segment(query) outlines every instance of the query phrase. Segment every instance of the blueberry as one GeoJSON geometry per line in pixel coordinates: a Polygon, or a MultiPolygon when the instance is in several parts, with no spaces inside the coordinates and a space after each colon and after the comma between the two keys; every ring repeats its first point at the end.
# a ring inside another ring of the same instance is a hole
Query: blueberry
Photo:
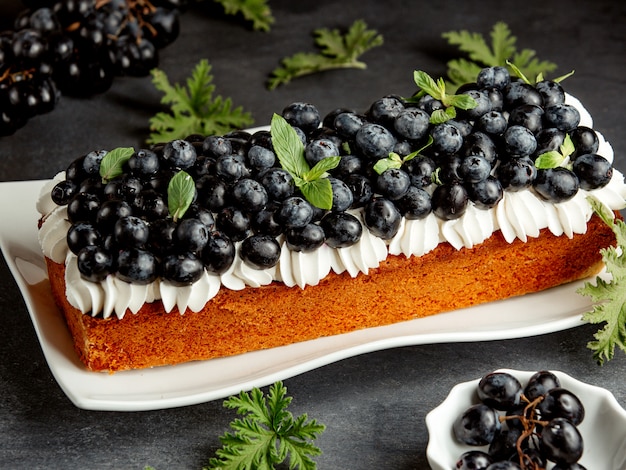
{"type": "Polygon", "coordinates": [[[116,274],[119,279],[126,282],[143,285],[153,282],[158,277],[158,264],[154,255],[147,251],[135,248],[120,250],[117,257],[116,263],[117,269],[116,274]]]}
{"type": "Polygon", "coordinates": [[[510,75],[506,67],[502,66],[485,67],[478,73],[476,81],[478,87],[482,88],[495,87],[502,90],[510,83],[511,79],[510,75]]]}
{"type": "Polygon", "coordinates": [[[165,219],[158,219],[150,223],[149,237],[148,241],[150,249],[155,255],[161,256],[169,252],[174,245],[175,232],[178,225],[170,218],[165,219]]]}
{"type": "Polygon", "coordinates": [[[354,113],[356,112],[352,109],[340,107],[334,109],[325,115],[322,121],[322,127],[335,129],[334,124],[336,118],[339,114],[346,113],[354,113]]]}
{"type": "Polygon", "coordinates": [[[199,220],[209,231],[213,230],[215,223],[215,219],[211,211],[205,207],[196,203],[192,203],[184,214],[183,218],[188,219],[193,218],[199,220]]]}
{"type": "Polygon", "coordinates": [[[290,124],[295,127],[300,128],[306,135],[319,127],[321,120],[320,114],[317,108],[312,104],[300,102],[294,102],[283,109],[282,114],[283,118],[290,124]]]}
{"type": "Polygon", "coordinates": [[[264,169],[272,167],[276,162],[276,156],[273,150],[264,147],[259,145],[254,145],[250,147],[247,153],[247,160],[249,167],[257,171],[260,171],[264,169]]]}
{"type": "Polygon", "coordinates": [[[96,223],[103,231],[110,232],[112,231],[115,224],[120,218],[132,215],[132,208],[127,202],[120,200],[106,200],[101,206],[96,215],[96,223]]]}
{"type": "Polygon", "coordinates": [[[402,169],[390,168],[379,174],[376,180],[376,188],[378,193],[391,200],[396,200],[403,196],[407,191],[411,183],[410,175],[402,169]]]}
{"type": "Polygon", "coordinates": [[[273,151],[273,146],[271,134],[270,130],[259,130],[252,135],[248,140],[249,147],[251,148],[257,146],[273,151]]]}
{"type": "Polygon", "coordinates": [[[97,196],[92,194],[78,192],[69,202],[67,208],[68,218],[70,222],[87,221],[95,222],[101,202],[97,196]]]}
{"type": "Polygon", "coordinates": [[[202,146],[203,152],[206,156],[217,158],[224,156],[231,155],[233,152],[232,141],[226,137],[220,136],[208,136],[204,141],[202,146]]]}
{"type": "Polygon", "coordinates": [[[363,228],[361,224],[357,218],[351,214],[344,212],[332,212],[325,215],[321,220],[320,225],[324,231],[326,244],[332,248],[341,248],[351,246],[359,241],[361,237],[363,228]]]}
{"type": "Polygon", "coordinates": [[[119,182],[117,186],[117,195],[121,198],[132,204],[138,196],[143,188],[142,181],[138,178],[134,176],[130,175],[125,175],[119,182]]]}
{"type": "Polygon", "coordinates": [[[179,139],[167,143],[163,149],[163,159],[170,167],[184,170],[193,166],[197,157],[196,151],[193,145],[185,140],[179,139]]]}
{"type": "Polygon", "coordinates": [[[475,126],[476,130],[485,132],[486,134],[495,135],[501,135],[506,129],[508,125],[508,121],[502,111],[493,110],[484,114],[476,121],[475,126]]]}
{"type": "Polygon", "coordinates": [[[275,236],[277,236],[283,232],[282,226],[276,221],[275,215],[279,204],[275,202],[271,203],[265,208],[257,212],[251,216],[251,227],[255,232],[275,236]]]}
{"type": "Polygon", "coordinates": [[[365,206],[364,219],[365,224],[370,231],[376,236],[383,239],[390,239],[394,237],[398,231],[400,226],[402,216],[393,202],[383,197],[375,197],[365,206]]]}
{"type": "Polygon", "coordinates": [[[386,96],[373,102],[370,107],[367,114],[370,119],[385,126],[392,123],[404,109],[404,105],[400,99],[394,96],[386,96]]]}
{"type": "Polygon", "coordinates": [[[132,173],[140,177],[149,177],[156,174],[160,167],[159,159],[157,155],[154,151],[146,149],[141,149],[133,153],[128,161],[128,165],[132,173]]]}
{"type": "Polygon", "coordinates": [[[436,110],[441,109],[444,107],[442,102],[432,97],[431,95],[425,94],[419,98],[416,104],[418,108],[423,110],[430,115],[436,110]]]}
{"type": "Polygon", "coordinates": [[[559,83],[549,80],[543,80],[536,83],[535,87],[542,97],[544,107],[547,107],[555,105],[564,103],[565,99],[565,93],[563,87],[559,83]]]}
{"type": "Polygon", "coordinates": [[[517,125],[525,127],[535,134],[542,129],[543,124],[542,119],[544,111],[541,106],[525,104],[517,107],[511,110],[508,121],[509,126],[517,125]]]}
{"type": "Polygon", "coordinates": [[[351,174],[344,181],[352,193],[353,200],[351,208],[355,208],[362,207],[370,201],[374,193],[371,182],[366,176],[359,174],[351,174]]]}
{"type": "Polygon", "coordinates": [[[99,282],[103,280],[114,271],[113,260],[111,254],[99,246],[93,245],[88,245],[79,251],[77,257],[77,266],[82,277],[91,282],[99,282]]]}
{"type": "Polygon", "coordinates": [[[422,188],[429,186],[432,182],[432,175],[435,171],[437,167],[433,159],[427,156],[419,156],[412,159],[405,164],[405,167],[409,174],[411,181],[411,185],[422,188]]]}
{"type": "Polygon", "coordinates": [[[446,155],[439,157],[438,162],[439,166],[437,175],[439,180],[444,183],[459,183],[462,179],[458,172],[463,159],[459,154],[453,154],[451,155],[446,155]]]}
{"type": "Polygon", "coordinates": [[[453,154],[459,151],[463,144],[463,138],[461,133],[458,128],[447,122],[434,125],[430,131],[433,139],[432,148],[437,152],[445,154],[453,154]]]}
{"type": "Polygon", "coordinates": [[[573,162],[573,171],[578,178],[580,187],[585,190],[592,190],[606,186],[611,180],[613,173],[613,169],[611,163],[603,157],[597,154],[594,153],[577,156],[573,162]]]}
{"type": "Polygon", "coordinates": [[[174,234],[175,242],[178,249],[184,252],[189,252],[196,253],[201,251],[208,241],[209,233],[207,226],[201,221],[195,218],[184,218],[179,223],[174,234]]]}
{"type": "Polygon", "coordinates": [[[491,104],[491,111],[502,111],[504,106],[504,99],[503,95],[502,90],[494,86],[495,87],[486,87],[481,90],[487,95],[487,96],[491,104]]]}
{"type": "Polygon", "coordinates": [[[570,135],[573,145],[574,143],[575,150],[571,156],[572,160],[573,159],[580,155],[596,153],[598,151],[599,141],[597,134],[593,129],[583,126],[579,126],[571,132],[570,135]]]}
{"type": "Polygon", "coordinates": [[[115,222],[113,232],[116,243],[123,248],[141,248],[148,242],[149,234],[149,229],[148,225],[145,221],[138,217],[130,215],[128,216],[122,217],[115,222]]]}
{"type": "Polygon", "coordinates": [[[465,138],[462,150],[462,154],[466,157],[474,155],[478,155],[484,157],[491,166],[495,166],[496,161],[498,157],[498,153],[496,145],[493,139],[486,133],[476,130],[470,134],[465,138]]]}
{"type": "Polygon", "coordinates": [[[247,175],[248,171],[244,163],[241,158],[234,154],[217,157],[216,162],[216,175],[226,182],[232,183],[247,175]]]}
{"type": "Polygon", "coordinates": [[[74,254],[78,254],[81,250],[87,246],[100,244],[102,240],[101,234],[94,225],[88,222],[78,222],[72,224],[67,233],[66,238],[68,247],[74,254]]]}
{"type": "Polygon", "coordinates": [[[226,200],[228,193],[229,185],[218,177],[210,175],[205,175],[196,182],[196,186],[198,193],[198,199],[204,206],[213,211],[216,212],[226,206],[226,200]]]}
{"type": "Polygon", "coordinates": [[[208,240],[202,253],[202,258],[205,268],[209,271],[216,274],[221,274],[227,271],[233,263],[236,253],[235,247],[231,239],[225,234],[219,231],[215,231],[210,233],[208,240]]]}
{"type": "Polygon", "coordinates": [[[310,166],[312,167],[325,158],[336,156],[339,156],[340,152],[334,142],[328,139],[316,139],[318,140],[313,140],[306,145],[305,150],[305,157],[310,166]]]}
{"type": "Polygon", "coordinates": [[[483,115],[491,111],[491,102],[488,97],[486,93],[480,90],[469,90],[462,93],[463,94],[473,98],[476,103],[476,106],[470,109],[462,110],[462,115],[466,116],[468,119],[473,120],[479,119],[483,115]]]}
{"type": "Polygon", "coordinates": [[[503,135],[506,152],[510,155],[515,156],[527,156],[533,154],[537,147],[537,143],[535,137],[531,131],[525,127],[517,125],[509,126],[503,135]]]}
{"type": "Polygon", "coordinates": [[[335,169],[331,170],[331,173],[341,179],[346,179],[349,175],[361,173],[365,167],[363,160],[359,156],[353,155],[342,155],[339,163],[335,169]]]}
{"type": "Polygon", "coordinates": [[[395,144],[395,139],[389,130],[379,124],[371,123],[366,123],[356,132],[355,141],[356,145],[363,155],[371,159],[375,160],[387,157],[392,150],[395,144]]]}
{"type": "Polygon", "coordinates": [[[332,177],[328,177],[331,184],[332,194],[332,205],[331,210],[337,212],[345,211],[350,208],[353,203],[353,195],[349,187],[346,183],[339,179],[332,177]]]}
{"type": "Polygon", "coordinates": [[[284,200],[281,204],[276,213],[276,220],[287,229],[303,227],[309,223],[310,223],[313,218],[314,212],[312,206],[304,199],[298,196],[293,196],[284,200]]]}
{"type": "Polygon", "coordinates": [[[447,220],[453,220],[462,216],[466,210],[468,202],[468,195],[467,191],[462,185],[457,182],[445,183],[436,187],[432,195],[431,200],[433,211],[440,219],[447,220]]]}
{"type": "Polygon", "coordinates": [[[403,196],[394,202],[401,214],[407,219],[411,220],[422,219],[432,212],[431,196],[426,190],[412,185],[403,196]]]}
{"type": "Polygon", "coordinates": [[[336,129],[338,135],[345,139],[352,140],[354,139],[357,132],[366,122],[365,118],[353,112],[341,112],[334,118],[333,125],[334,129],[336,129]]]}
{"type": "Polygon", "coordinates": [[[554,203],[563,202],[568,200],[575,196],[579,188],[579,181],[576,175],[571,171],[563,167],[548,169],[539,169],[533,184],[535,191],[544,199],[554,203]]]}
{"type": "Polygon", "coordinates": [[[472,200],[478,208],[483,209],[494,208],[503,197],[503,187],[499,180],[493,176],[489,176],[484,180],[471,183],[466,186],[470,200],[472,200]]]}
{"type": "Polygon", "coordinates": [[[101,150],[97,151],[92,151],[86,154],[82,162],[84,173],[89,176],[99,175],[100,168],[101,162],[104,157],[108,152],[105,150],[101,150]]]}
{"type": "Polygon", "coordinates": [[[483,404],[477,404],[470,407],[461,414],[453,423],[453,432],[455,437],[458,442],[470,445],[482,446],[491,443],[501,427],[498,415],[495,409],[483,404]]]}
{"type": "Polygon", "coordinates": [[[183,286],[190,285],[200,279],[204,271],[204,267],[202,262],[194,253],[181,253],[179,254],[170,254],[163,259],[161,268],[163,278],[175,286],[183,286]]]}
{"type": "Polygon", "coordinates": [[[274,237],[267,235],[252,235],[244,240],[241,246],[240,255],[244,262],[255,269],[266,269],[274,266],[279,262],[281,249],[279,244],[274,237]]]}
{"type": "Polygon", "coordinates": [[[259,180],[265,189],[270,200],[281,201],[293,195],[295,186],[294,185],[293,177],[285,170],[280,168],[271,168],[264,171],[259,174],[259,180]]]}
{"type": "Polygon", "coordinates": [[[579,125],[580,119],[580,114],[574,106],[566,104],[557,104],[552,106],[545,108],[544,115],[544,120],[546,127],[554,127],[565,132],[572,132],[579,125]]]}
{"type": "Polygon", "coordinates": [[[306,253],[314,251],[320,247],[325,241],[325,234],[323,229],[321,226],[314,223],[310,223],[302,227],[296,228],[292,228],[286,231],[285,236],[286,243],[288,248],[293,251],[306,253]]]}
{"type": "Polygon", "coordinates": [[[457,172],[464,182],[469,183],[475,183],[486,180],[491,171],[491,165],[485,158],[479,155],[471,155],[463,158],[457,172]]]}
{"type": "Polygon", "coordinates": [[[242,240],[247,237],[251,226],[250,219],[246,212],[240,210],[230,206],[224,208],[217,214],[216,223],[217,229],[226,234],[234,242],[242,240]]]}
{"type": "Polygon", "coordinates": [[[393,127],[396,133],[401,137],[410,140],[420,140],[428,134],[430,116],[424,111],[418,108],[407,108],[398,114],[393,123],[393,127]]]}
{"type": "Polygon", "coordinates": [[[531,85],[521,81],[513,81],[505,87],[503,91],[504,102],[507,109],[511,109],[524,104],[528,104],[542,106],[543,104],[543,99],[540,93],[531,85]]]}
{"type": "Polygon", "coordinates": [[[537,147],[534,153],[535,157],[550,151],[558,151],[560,147],[564,142],[566,133],[556,128],[544,128],[536,134],[537,147]]]}
{"type": "Polygon", "coordinates": [[[76,193],[78,189],[77,183],[67,179],[61,181],[55,185],[51,191],[51,197],[54,203],[58,205],[67,205],[76,193]]]}
{"type": "Polygon", "coordinates": [[[266,190],[263,185],[254,179],[246,178],[242,178],[235,183],[232,189],[232,194],[235,205],[242,210],[250,212],[256,212],[264,208],[268,202],[269,198],[266,190]]]}
{"type": "Polygon", "coordinates": [[[140,208],[142,216],[143,217],[148,220],[156,220],[165,217],[170,213],[167,205],[166,198],[160,193],[154,190],[150,189],[148,190],[142,190],[139,194],[137,200],[137,204],[140,208]]]}

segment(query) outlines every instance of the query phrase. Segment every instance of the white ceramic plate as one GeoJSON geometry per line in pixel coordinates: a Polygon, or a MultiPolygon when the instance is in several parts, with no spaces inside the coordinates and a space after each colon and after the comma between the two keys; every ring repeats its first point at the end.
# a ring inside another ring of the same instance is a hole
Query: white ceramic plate
{"type": "MultiPolygon", "coordinates": [[[[577,395],[585,408],[585,418],[578,427],[583,437],[584,451],[579,463],[590,470],[621,470],[626,468],[626,412],[608,390],[581,382],[562,372],[552,371],[560,380],[562,386],[577,395]]],[[[455,464],[461,454],[469,450],[484,450],[485,448],[468,446],[457,443],[453,436],[452,425],[458,416],[473,404],[477,403],[476,388],[480,378],[476,380],[459,384],[452,388],[448,396],[443,403],[428,414],[426,420],[429,433],[429,443],[427,449],[427,457],[432,470],[447,470],[455,468],[455,464]]],[[[524,387],[534,372],[502,369],[518,378],[524,387]]]]}
{"type": "Polygon", "coordinates": [[[48,364],[60,386],[75,405],[84,409],[128,411],[158,409],[189,405],[226,397],[244,390],[263,386],[345,358],[373,351],[408,345],[503,339],[543,334],[582,325],[581,314],[590,308],[589,301],[575,292],[582,282],[573,283],[540,293],[388,326],[368,329],[237,356],[138,371],[119,372],[114,374],[89,372],[82,366],[73,350],[70,336],[63,319],[50,294],[45,265],[37,239],[37,214],[35,204],[44,181],[0,183],[0,200],[4,201],[0,229],[0,247],[22,293],[48,364]]]}

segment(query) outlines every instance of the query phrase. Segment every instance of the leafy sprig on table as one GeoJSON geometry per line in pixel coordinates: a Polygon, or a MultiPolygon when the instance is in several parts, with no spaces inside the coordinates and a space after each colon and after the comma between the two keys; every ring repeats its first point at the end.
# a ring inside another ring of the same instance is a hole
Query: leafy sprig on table
{"type": "Polygon", "coordinates": [[[150,119],[151,134],[148,143],[159,143],[187,137],[192,134],[210,135],[219,134],[224,134],[232,130],[248,127],[254,123],[250,113],[245,111],[240,107],[233,108],[232,98],[224,98],[220,95],[214,96],[215,87],[211,73],[211,67],[207,60],[203,59],[194,68],[191,75],[186,81],[186,87],[177,83],[172,85],[164,71],[157,69],[152,70],[152,81],[156,88],[164,93],[161,103],[169,106],[170,112],[159,112],[150,119]]]}
{"type": "Polygon", "coordinates": [[[303,414],[295,418],[287,409],[293,398],[286,395],[287,388],[280,381],[270,386],[267,397],[256,387],[250,393],[242,392],[237,396],[230,397],[224,403],[225,407],[236,410],[243,418],[234,420],[230,425],[234,432],[227,432],[219,438],[224,447],[217,450],[216,455],[203,470],[236,470],[269,470],[289,459],[289,469],[311,470],[317,467],[311,457],[321,454],[321,450],[312,443],[326,428],[315,420],[309,420],[307,415],[303,414]]]}
{"type": "Polygon", "coordinates": [[[617,243],[617,247],[609,247],[601,250],[602,259],[606,266],[606,270],[613,278],[608,282],[598,276],[595,285],[587,281],[577,292],[582,295],[590,297],[594,303],[593,309],[583,315],[583,320],[595,324],[606,323],[594,336],[595,340],[588,343],[587,347],[592,350],[594,359],[601,365],[613,358],[617,347],[626,353],[626,255],[626,223],[622,220],[614,218],[612,213],[595,198],[589,197],[588,199],[594,210],[601,218],[615,233],[617,243]]]}
{"type": "Polygon", "coordinates": [[[332,188],[326,172],[336,167],[342,157],[336,156],[324,158],[311,168],[304,155],[304,145],[291,125],[280,115],[274,114],[271,121],[270,131],[275,152],[278,159],[283,169],[290,173],[295,183],[309,203],[321,209],[330,209],[332,205],[332,188]]]}
{"type": "Polygon", "coordinates": [[[270,8],[266,0],[213,0],[222,5],[226,14],[231,15],[236,15],[241,14],[245,20],[250,21],[254,30],[261,31],[269,31],[275,20],[273,16],[270,8]]]}
{"type": "Polygon", "coordinates": [[[554,71],[557,67],[556,63],[537,59],[535,50],[526,48],[518,51],[516,47],[517,38],[511,32],[507,24],[503,22],[496,22],[490,33],[491,41],[489,45],[482,34],[465,30],[444,32],[442,36],[452,45],[458,46],[461,51],[467,54],[467,58],[457,58],[447,62],[449,83],[449,88],[452,92],[462,84],[473,82],[482,68],[490,66],[506,66],[508,61],[514,63],[527,76],[535,76],[554,71]]]}
{"type": "Polygon", "coordinates": [[[272,72],[267,85],[270,90],[274,89],[280,85],[289,83],[293,79],[314,73],[333,69],[346,68],[366,69],[366,64],[358,59],[366,51],[383,44],[383,37],[375,30],[369,30],[366,23],[362,20],[356,20],[344,35],[337,29],[321,28],[314,30],[315,43],[320,49],[320,53],[310,53],[300,52],[282,59],[281,65],[272,72]]]}

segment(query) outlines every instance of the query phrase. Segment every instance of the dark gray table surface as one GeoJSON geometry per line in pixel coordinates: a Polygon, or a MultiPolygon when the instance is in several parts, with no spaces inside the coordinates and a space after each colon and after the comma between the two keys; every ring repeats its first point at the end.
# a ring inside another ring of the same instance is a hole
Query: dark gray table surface
{"type": "MultiPolygon", "coordinates": [[[[479,1],[455,2],[442,0],[429,2],[345,0],[341,2],[326,1],[269,1],[277,20],[270,33],[254,32],[237,20],[220,15],[218,7],[196,6],[182,16],[180,39],[162,51],[160,65],[175,82],[184,79],[202,57],[212,64],[217,91],[252,112],[257,125],[268,124],[271,114],[293,101],[308,101],[317,105],[323,114],[340,105],[363,110],[374,100],[388,93],[407,94],[413,91],[412,70],[420,68],[435,76],[444,75],[446,60],[459,54],[440,37],[442,32],[461,29],[486,33],[498,19],[507,22],[517,37],[519,46],[535,49],[540,58],[557,62],[559,75],[575,68],[576,74],[565,83],[568,91],[580,98],[594,116],[595,126],[614,144],[617,169],[626,170],[626,134],[623,130],[626,85],[626,9],[624,2],[527,0],[523,2],[479,1]],[[369,69],[333,71],[299,79],[272,92],[265,88],[266,78],[282,57],[301,51],[314,51],[311,30],[321,27],[344,28],[360,17],[384,35],[385,45],[363,55],[369,69]]],[[[428,469],[425,453],[428,440],[424,416],[443,400],[452,386],[500,367],[528,370],[543,368],[559,370],[611,390],[624,407],[626,403],[626,354],[618,352],[614,360],[602,367],[597,366],[585,346],[597,328],[588,325],[569,330],[532,337],[485,342],[425,345],[396,348],[346,359],[283,381],[294,399],[290,409],[296,414],[305,412],[328,426],[317,443],[324,453],[317,461],[321,469],[428,469]]],[[[0,468],[141,469],[148,464],[158,469],[200,469],[219,446],[219,438],[235,415],[223,408],[221,400],[181,408],[142,412],[96,412],[77,409],[58,387],[46,363],[18,289],[3,259],[0,263],[0,431],[0,468]]],[[[147,136],[148,119],[158,108],[159,94],[147,78],[118,78],[107,93],[88,99],[63,98],[54,112],[35,118],[13,136],[0,139],[0,181],[47,179],[82,153],[95,149],[140,145],[147,136]]],[[[6,26],[22,7],[17,0],[4,1],[0,4],[0,22],[6,26]]],[[[0,209],[11,201],[0,201],[0,209]]],[[[2,217],[1,224],[12,223],[2,217]]]]}

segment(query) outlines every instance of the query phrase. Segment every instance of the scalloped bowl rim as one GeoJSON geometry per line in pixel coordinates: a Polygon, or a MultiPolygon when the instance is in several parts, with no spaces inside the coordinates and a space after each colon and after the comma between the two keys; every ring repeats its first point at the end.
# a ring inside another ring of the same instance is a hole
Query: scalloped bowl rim
{"type": "MultiPolygon", "coordinates": [[[[561,380],[561,386],[568,389],[579,396],[585,407],[585,418],[579,427],[585,447],[583,455],[579,463],[591,470],[626,470],[626,410],[620,406],[613,394],[606,389],[580,381],[563,372],[551,370],[561,380]]],[[[425,419],[429,435],[429,440],[426,452],[428,461],[433,470],[451,470],[455,468],[455,463],[463,452],[474,449],[485,450],[485,447],[472,447],[457,443],[453,435],[452,423],[460,413],[479,400],[476,395],[476,388],[480,378],[455,385],[441,404],[428,413],[425,419]]],[[[508,369],[498,369],[498,371],[507,372],[515,376],[524,384],[535,371],[523,371],[508,369]]]]}

